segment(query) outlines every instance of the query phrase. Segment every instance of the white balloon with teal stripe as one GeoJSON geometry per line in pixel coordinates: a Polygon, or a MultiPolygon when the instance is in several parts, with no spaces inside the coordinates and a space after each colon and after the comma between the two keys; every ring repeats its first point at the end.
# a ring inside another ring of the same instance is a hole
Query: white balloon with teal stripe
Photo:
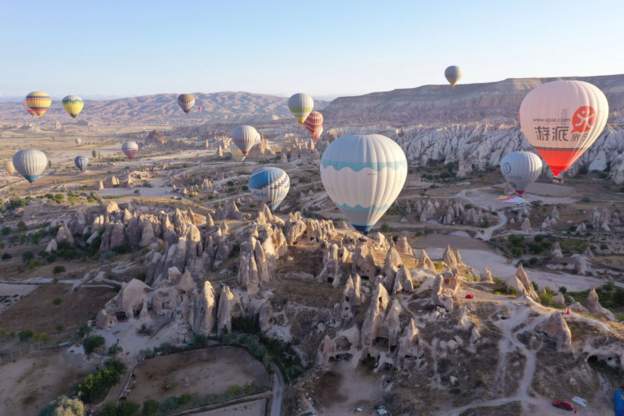
{"type": "Polygon", "coordinates": [[[12,161],[15,168],[21,176],[23,176],[28,182],[32,183],[42,175],[48,166],[48,158],[42,151],[35,149],[28,149],[24,150],[20,150],[14,154],[12,161]]]}
{"type": "Polygon", "coordinates": [[[251,175],[248,182],[248,187],[255,199],[261,202],[267,203],[273,210],[277,209],[288,193],[290,188],[290,179],[287,173],[282,169],[275,167],[264,167],[254,171],[251,175]]]}
{"type": "Polygon", "coordinates": [[[373,227],[396,200],[404,186],[407,177],[408,167],[406,156],[401,147],[388,137],[377,134],[351,135],[339,137],[330,144],[323,154],[320,166],[321,179],[327,193],[357,231],[367,233],[373,227]]]}

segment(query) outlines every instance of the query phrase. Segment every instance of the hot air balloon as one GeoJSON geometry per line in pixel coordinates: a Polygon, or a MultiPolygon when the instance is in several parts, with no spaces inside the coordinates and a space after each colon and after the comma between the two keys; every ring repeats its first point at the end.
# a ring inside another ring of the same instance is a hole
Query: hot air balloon
{"type": "Polygon", "coordinates": [[[75,141],[76,145],[81,145],[82,143],[82,142],[81,138],[76,138],[75,141]]]}
{"type": "Polygon", "coordinates": [[[316,111],[312,111],[305,120],[304,123],[305,128],[310,132],[313,141],[316,142],[320,137],[323,131],[323,123],[324,119],[322,113],[316,111]]]}
{"type": "Polygon", "coordinates": [[[9,176],[13,176],[15,173],[16,172],[15,167],[11,159],[9,159],[5,164],[5,168],[9,176]]]}
{"type": "Polygon", "coordinates": [[[589,83],[582,81],[565,81],[561,80],[546,83],[539,86],[528,93],[521,103],[519,114],[521,129],[528,141],[536,150],[550,168],[554,176],[558,177],[570,167],[592,145],[602,132],[606,124],[609,111],[607,99],[600,89],[589,83]]]}
{"type": "Polygon", "coordinates": [[[190,94],[180,94],[178,97],[178,103],[181,108],[185,113],[189,113],[194,105],[196,100],[194,96],[190,94]]]}
{"type": "Polygon", "coordinates": [[[259,201],[269,204],[272,210],[276,209],[286,197],[290,188],[290,179],[287,173],[282,169],[275,167],[264,167],[254,171],[251,175],[248,182],[248,186],[253,196],[259,201]]]}
{"type": "Polygon", "coordinates": [[[74,158],[74,163],[77,168],[82,172],[85,172],[87,168],[89,161],[88,157],[82,156],[76,156],[75,160],[74,158]]]}
{"type": "Polygon", "coordinates": [[[350,135],[339,137],[330,144],[323,154],[320,165],[321,178],[325,189],[330,197],[354,227],[360,232],[367,233],[391,206],[401,192],[406,180],[408,168],[405,154],[399,145],[386,136],[375,134],[368,135],[350,135]]]}
{"type": "Polygon", "coordinates": [[[42,151],[34,149],[29,149],[25,150],[20,150],[14,154],[12,161],[16,171],[31,183],[42,175],[48,165],[48,160],[46,155],[42,151]]]}
{"type": "Polygon", "coordinates": [[[233,129],[232,133],[232,137],[233,141],[236,145],[241,151],[244,157],[246,157],[248,153],[255,145],[259,144],[261,139],[260,135],[257,130],[253,127],[248,125],[241,125],[233,129]]]}
{"type": "Polygon", "coordinates": [[[535,153],[523,151],[517,151],[508,154],[502,158],[500,165],[501,171],[505,179],[514,189],[518,195],[522,195],[526,189],[528,185],[536,181],[542,171],[542,161],[535,153]]]}
{"type": "Polygon", "coordinates": [[[26,106],[32,111],[29,111],[30,114],[38,117],[42,117],[48,110],[52,104],[52,100],[50,96],[46,93],[42,91],[35,91],[28,94],[26,98],[26,106]]]}
{"type": "Polygon", "coordinates": [[[65,110],[72,118],[76,118],[81,112],[84,106],[84,102],[79,96],[73,95],[69,95],[64,97],[62,101],[63,106],[65,110]]]}
{"type": "Polygon", "coordinates": [[[134,141],[128,141],[123,143],[122,147],[122,151],[128,158],[129,159],[134,159],[137,155],[138,154],[139,148],[138,144],[134,141]]]}
{"type": "Polygon", "coordinates": [[[446,68],[444,72],[445,77],[449,83],[453,86],[454,86],[458,83],[462,76],[462,72],[461,69],[457,66],[452,65],[446,68]]]}
{"type": "Polygon", "coordinates": [[[299,123],[303,124],[309,114],[313,111],[314,103],[313,98],[309,95],[302,93],[297,93],[290,97],[288,101],[288,105],[289,109],[298,121],[299,123]]]}

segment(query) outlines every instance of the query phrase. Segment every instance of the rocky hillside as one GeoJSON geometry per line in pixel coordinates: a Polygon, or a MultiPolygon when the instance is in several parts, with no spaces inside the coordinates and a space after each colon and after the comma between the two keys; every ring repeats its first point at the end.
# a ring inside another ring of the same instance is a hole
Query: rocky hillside
{"type": "MultiPolygon", "coordinates": [[[[219,92],[206,94],[202,93],[195,93],[197,100],[195,106],[190,114],[184,114],[180,109],[177,103],[177,94],[161,94],[106,100],[87,100],[83,111],[78,120],[104,124],[130,123],[139,124],[166,123],[181,124],[215,122],[225,123],[240,122],[265,121],[291,116],[287,107],[287,98],[283,97],[242,92],[219,92]]],[[[0,102],[0,120],[9,122],[29,119],[22,105],[15,102],[0,102]]],[[[63,123],[72,121],[65,113],[59,100],[55,100],[50,110],[42,120],[46,122],[57,121],[63,123]]],[[[317,107],[322,108],[326,103],[322,101],[317,101],[317,107]]]]}
{"type": "MultiPolygon", "coordinates": [[[[515,120],[521,102],[526,93],[542,83],[554,80],[556,78],[525,78],[523,79],[508,79],[497,82],[459,85],[453,88],[446,85],[427,85],[414,88],[372,93],[360,96],[337,98],[325,108],[324,115],[329,123],[344,125],[354,125],[388,123],[398,126],[403,125],[461,123],[489,120],[515,120]]],[[[607,96],[612,111],[611,120],[621,117],[624,106],[624,75],[602,76],[573,78],[590,82],[603,90],[607,96]]]]}
{"type": "MultiPolygon", "coordinates": [[[[425,166],[430,162],[459,163],[459,176],[466,176],[471,172],[497,167],[501,158],[511,151],[531,148],[520,131],[516,113],[525,94],[541,83],[554,79],[533,79],[512,79],[491,83],[461,85],[453,88],[438,85],[376,93],[355,97],[342,97],[331,102],[324,111],[328,126],[340,126],[332,132],[339,135],[349,132],[379,132],[396,140],[405,150],[409,160],[416,166],[425,166]]],[[[593,83],[602,89],[608,97],[611,112],[607,128],[593,146],[566,174],[570,176],[586,171],[604,172],[617,184],[624,184],[624,75],[577,78],[593,83]]]]}
{"type": "MultiPolygon", "coordinates": [[[[455,123],[442,126],[426,126],[418,125],[397,129],[379,125],[360,127],[350,127],[334,129],[333,134],[341,135],[347,133],[380,133],[392,138],[400,144],[406,153],[408,159],[413,166],[426,166],[432,162],[441,162],[445,164],[458,163],[458,177],[465,177],[474,172],[497,168],[502,157],[508,153],[519,149],[532,150],[517,125],[512,123],[472,122],[470,123],[455,123]]],[[[617,184],[624,184],[624,128],[616,124],[609,124],[603,133],[593,145],[565,175],[572,176],[590,171],[601,172],[617,184]]]]}

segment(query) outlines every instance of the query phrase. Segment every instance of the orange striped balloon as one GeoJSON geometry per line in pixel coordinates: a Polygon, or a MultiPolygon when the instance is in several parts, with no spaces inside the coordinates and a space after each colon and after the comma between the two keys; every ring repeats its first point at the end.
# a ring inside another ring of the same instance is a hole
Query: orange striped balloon
{"type": "Polygon", "coordinates": [[[323,123],[324,119],[322,113],[316,111],[312,111],[304,121],[304,127],[310,132],[312,137],[316,142],[322,133],[323,129],[323,123]],[[320,132],[318,131],[320,127],[320,132]]]}
{"type": "Polygon", "coordinates": [[[42,91],[33,91],[27,95],[26,100],[26,105],[30,111],[27,112],[38,117],[42,117],[48,110],[52,104],[52,100],[50,96],[46,93],[42,91]]]}

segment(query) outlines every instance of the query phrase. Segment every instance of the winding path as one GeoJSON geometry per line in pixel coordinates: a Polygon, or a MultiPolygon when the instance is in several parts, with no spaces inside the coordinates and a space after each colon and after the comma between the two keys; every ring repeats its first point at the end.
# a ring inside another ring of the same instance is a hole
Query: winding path
{"type": "Polygon", "coordinates": [[[548,315],[541,315],[524,326],[532,310],[531,305],[527,305],[524,301],[513,300],[506,303],[510,308],[508,319],[500,319],[494,323],[501,330],[502,334],[499,344],[499,366],[497,370],[497,379],[499,386],[504,382],[507,369],[507,354],[518,350],[525,359],[524,368],[516,391],[510,396],[487,400],[478,400],[463,406],[442,411],[438,416],[459,416],[467,410],[485,407],[497,407],[516,402],[520,403],[524,414],[534,411],[536,407],[543,411],[552,412],[552,407],[547,399],[531,394],[531,386],[535,373],[537,360],[535,351],[528,349],[518,338],[519,334],[526,331],[531,331],[548,317],[548,315]]]}

